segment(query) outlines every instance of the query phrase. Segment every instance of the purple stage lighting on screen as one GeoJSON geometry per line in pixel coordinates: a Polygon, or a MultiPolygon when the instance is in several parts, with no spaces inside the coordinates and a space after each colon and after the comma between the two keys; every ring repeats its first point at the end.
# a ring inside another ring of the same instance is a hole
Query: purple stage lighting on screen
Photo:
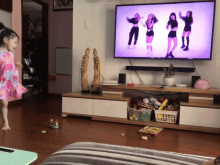
{"type": "Polygon", "coordinates": [[[116,6],[115,48],[115,58],[143,58],[166,59],[193,59],[210,60],[212,52],[213,28],[214,23],[215,1],[210,1],[206,2],[192,2],[176,3],[137,5],[120,5],[116,6]]]}

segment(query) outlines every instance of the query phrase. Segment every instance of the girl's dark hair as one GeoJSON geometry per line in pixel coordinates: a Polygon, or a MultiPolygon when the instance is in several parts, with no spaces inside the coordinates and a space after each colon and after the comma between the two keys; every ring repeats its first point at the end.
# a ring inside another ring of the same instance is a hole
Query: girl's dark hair
{"type": "Polygon", "coordinates": [[[153,19],[154,23],[157,23],[158,21],[155,15],[151,13],[148,15],[148,17],[145,23],[149,23],[150,20],[149,19],[150,14],[152,17],[151,22],[153,19]]]}
{"type": "Polygon", "coordinates": [[[158,22],[158,20],[154,14],[152,19],[154,20],[154,23],[158,22]]]}
{"type": "Polygon", "coordinates": [[[5,37],[9,39],[9,40],[15,38],[13,37],[17,37],[19,40],[19,35],[18,37],[17,33],[10,29],[5,27],[3,23],[1,21],[0,24],[0,46],[3,46],[4,44],[4,39],[5,37]]]}
{"type": "Polygon", "coordinates": [[[189,17],[192,18],[192,11],[188,11],[187,14],[189,12],[190,13],[189,17]]]}
{"type": "Polygon", "coordinates": [[[136,13],[135,16],[137,15],[138,17],[138,21],[140,18],[140,14],[138,13],[136,13]]]}
{"type": "Polygon", "coordinates": [[[173,20],[171,18],[172,15],[175,16],[175,22],[176,20],[176,14],[173,12],[170,14],[169,21],[173,20]]]}

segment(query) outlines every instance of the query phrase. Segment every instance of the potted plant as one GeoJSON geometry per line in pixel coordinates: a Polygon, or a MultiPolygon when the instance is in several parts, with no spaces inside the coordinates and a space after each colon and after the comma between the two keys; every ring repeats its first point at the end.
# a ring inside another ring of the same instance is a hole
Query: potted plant
{"type": "Polygon", "coordinates": [[[165,72],[165,75],[163,80],[164,84],[164,85],[168,85],[169,86],[174,85],[174,77],[172,76],[174,76],[176,71],[172,69],[174,69],[174,67],[171,63],[170,65],[171,66],[166,69],[167,68],[163,68],[165,72]]]}

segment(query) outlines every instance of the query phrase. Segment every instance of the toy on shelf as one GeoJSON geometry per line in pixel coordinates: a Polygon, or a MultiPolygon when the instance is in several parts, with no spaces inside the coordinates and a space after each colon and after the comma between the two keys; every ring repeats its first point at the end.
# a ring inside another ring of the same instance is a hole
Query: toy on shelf
{"type": "Polygon", "coordinates": [[[52,128],[53,128],[54,123],[53,119],[50,119],[50,123],[49,127],[52,128]]]}
{"type": "Polygon", "coordinates": [[[164,107],[164,105],[165,107],[168,102],[168,99],[166,99],[161,105],[158,110],[162,110],[164,107]]]}
{"type": "Polygon", "coordinates": [[[154,98],[150,98],[149,100],[149,102],[150,100],[149,105],[155,107],[153,108],[158,109],[161,105],[161,104],[158,100],[154,98]]]}

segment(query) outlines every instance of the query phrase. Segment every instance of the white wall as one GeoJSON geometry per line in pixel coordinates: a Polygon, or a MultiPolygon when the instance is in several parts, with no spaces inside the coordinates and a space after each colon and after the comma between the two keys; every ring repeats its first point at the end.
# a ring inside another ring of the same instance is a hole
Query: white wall
{"type": "MultiPolygon", "coordinates": [[[[81,72],[80,74],[81,61],[87,47],[91,49],[89,66],[88,67],[88,79],[90,84],[92,83],[94,71],[93,70],[93,55],[92,51],[94,47],[97,49],[99,57],[101,61],[101,72],[110,79],[117,79],[119,73],[127,73],[126,79],[127,83],[130,83],[132,78],[134,83],[140,83],[134,73],[132,73],[131,78],[129,72],[125,70],[126,66],[130,65],[128,59],[114,59],[114,41],[115,19],[115,5],[121,4],[160,3],[169,1],[161,0],[74,0],[73,9],[73,73],[72,92],[81,91],[81,72]],[[83,29],[84,20],[89,20],[90,25],[89,29],[83,29]]],[[[216,35],[220,33],[220,0],[217,0],[216,4],[215,25],[213,48],[212,61],[194,61],[198,72],[203,79],[207,79],[210,83],[212,87],[220,87],[219,83],[219,79],[220,47],[217,43],[220,43],[220,35],[216,35]]],[[[143,59],[141,60],[132,60],[136,66],[168,66],[172,63],[177,67],[193,67],[193,65],[190,61],[154,60],[143,59]]],[[[139,71],[139,74],[142,80],[146,84],[162,84],[163,72],[159,72],[139,71]]],[[[177,83],[185,83],[191,86],[191,76],[197,73],[179,73],[178,71],[175,77],[177,83]]],[[[176,2],[176,0],[171,0],[168,2],[176,2]]]]}
{"type": "Polygon", "coordinates": [[[2,22],[6,27],[11,28],[12,28],[12,13],[2,10],[0,10],[0,22],[2,22]]]}

